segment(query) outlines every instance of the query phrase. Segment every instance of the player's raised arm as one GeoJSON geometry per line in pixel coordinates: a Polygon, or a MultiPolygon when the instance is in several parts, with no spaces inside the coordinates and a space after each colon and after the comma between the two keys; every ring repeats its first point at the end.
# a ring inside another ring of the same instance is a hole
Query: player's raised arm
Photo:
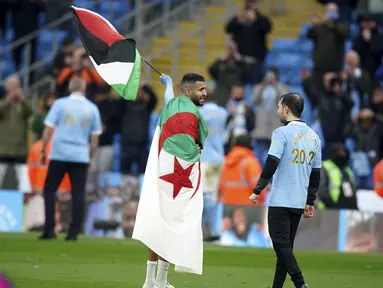
{"type": "Polygon", "coordinates": [[[168,75],[164,74],[163,73],[160,79],[162,84],[164,84],[166,87],[164,98],[164,105],[166,105],[173,97],[174,99],[174,93],[173,89],[172,80],[168,75]]]}

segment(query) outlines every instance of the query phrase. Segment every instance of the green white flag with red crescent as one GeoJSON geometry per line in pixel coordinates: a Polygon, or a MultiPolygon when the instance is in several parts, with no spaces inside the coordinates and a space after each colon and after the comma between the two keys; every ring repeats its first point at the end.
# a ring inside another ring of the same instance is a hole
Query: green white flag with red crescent
{"type": "Polygon", "coordinates": [[[202,148],[208,133],[206,125],[198,109],[189,98],[181,94],[181,95],[172,99],[164,108],[161,114],[154,136],[147,165],[133,234],[133,238],[141,241],[159,255],[171,263],[176,265],[176,271],[202,274],[203,245],[201,224],[202,218],[203,201],[200,156],[202,148]]]}

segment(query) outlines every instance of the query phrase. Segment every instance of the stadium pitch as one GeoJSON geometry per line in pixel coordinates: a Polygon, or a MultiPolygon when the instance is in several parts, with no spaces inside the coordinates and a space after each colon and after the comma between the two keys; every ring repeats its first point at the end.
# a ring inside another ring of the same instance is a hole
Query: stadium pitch
{"type": "MultiPolygon", "coordinates": [[[[38,234],[0,234],[0,270],[4,272],[10,277],[17,288],[83,288],[87,287],[96,288],[138,288],[142,287],[145,274],[147,252],[144,246],[135,241],[93,238],[81,237],[78,242],[70,243],[63,241],[64,236],[60,236],[58,240],[43,242],[36,240],[38,234]]],[[[275,262],[275,256],[273,251],[269,249],[234,248],[206,245],[204,251],[204,272],[203,276],[175,273],[172,266],[169,278],[176,288],[225,288],[254,287],[264,288],[271,284],[275,262]]],[[[383,255],[372,254],[366,255],[303,251],[297,251],[296,254],[308,284],[313,288],[362,288],[381,287],[383,280],[383,255]]],[[[288,278],[284,287],[294,287],[288,278]]]]}

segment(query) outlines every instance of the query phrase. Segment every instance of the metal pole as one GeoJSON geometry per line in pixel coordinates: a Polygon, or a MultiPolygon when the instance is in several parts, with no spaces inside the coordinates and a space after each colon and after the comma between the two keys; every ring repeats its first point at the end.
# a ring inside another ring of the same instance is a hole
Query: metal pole
{"type": "Polygon", "coordinates": [[[53,30],[52,49],[52,54],[55,55],[57,54],[59,45],[58,40],[59,42],[58,37],[58,30],[56,29],[53,30]]]}
{"type": "Polygon", "coordinates": [[[173,46],[172,53],[172,75],[174,80],[174,77],[177,77],[176,81],[177,80],[178,82],[178,58],[180,41],[179,37],[179,33],[178,30],[175,34],[175,45],[173,46]]]}
{"type": "Polygon", "coordinates": [[[199,63],[203,64],[204,63],[206,48],[206,36],[207,22],[206,17],[203,16],[202,19],[202,27],[201,32],[199,36],[200,41],[199,42],[199,63]]]}
{"type": "Polygon", "coordinates": [[[194,16],[195,18],[195,14],[196,8],[195,10],[196,2],[198,1],[193,0],[195,1],[189,0],[189,4],[188,15],[189,20],[193,20],[194,16]]]}
{"type": "Polygon", "coordinates": [[[136,11],[135,16],[136,16],[135,20],[136,28],[136,40],[139,41],[141,37],[141,29],[142,31],[141,25],[142,23],[141,14],[143,7],[141,0],[136,0],[136,11]]]}
{"type": "Polygon", "coordinates": [[[167,30],[168,32],[169,22],[169,12],[171,7],[169,6],[171,5],[170,0],[165,0],[165,2],[163,8],[162,28],[162,35],[166,35],[167,30]]]}
{"type": "Polygon", "coordinates": [[[24,68],[23,75],[24,73],[23,82],[23,87],[25,96],[28,97],[28,89],[30,74],[29,67],[31,64],[31,42],[28,42],[25,47],[25,57],[24,68]]]}
{"type": "Polygon", "coordinates": [[[115,18],[112,17],[114,17],[114,13],[113,4],[112,0],[109,0],[109,10],[108,12],[110,21],[111,21],[115,18]]]}

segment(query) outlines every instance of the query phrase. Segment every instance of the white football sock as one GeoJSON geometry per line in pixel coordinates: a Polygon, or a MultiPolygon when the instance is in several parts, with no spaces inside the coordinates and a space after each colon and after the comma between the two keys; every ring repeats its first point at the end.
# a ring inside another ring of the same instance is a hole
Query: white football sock
{"type": "Polygon", "coordinates": [[[158,270],[156,280],[156,284],[158,287],[159,288],[165,288],[168,283],[168,275],[169,263],[161,260],[159,260],[158,263],[158,270]]]}
{"type": "Polygon", "coordinates": [[[149,284],[154,285],[155,281],[155,275],[156,271],[157,263],[156,261],[147,261],[147,265],[146,276],[145,283],[149,284]]]}

